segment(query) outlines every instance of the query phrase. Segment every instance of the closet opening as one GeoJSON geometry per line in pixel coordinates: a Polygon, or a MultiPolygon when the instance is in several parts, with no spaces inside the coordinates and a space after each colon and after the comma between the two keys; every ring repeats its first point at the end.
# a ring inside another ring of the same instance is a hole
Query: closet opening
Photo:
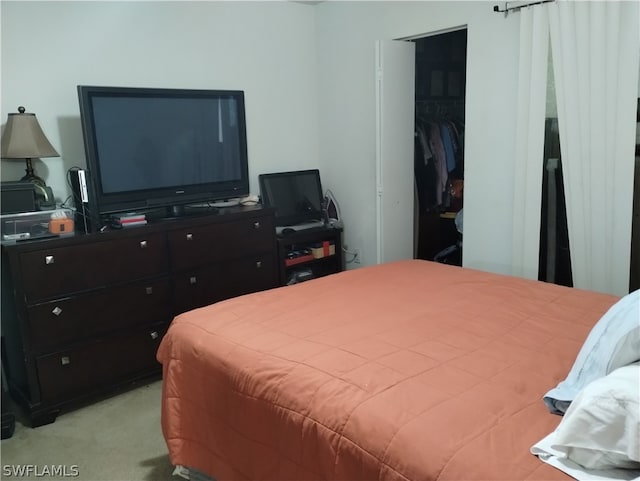
{"type": "Polygon", "coordinates": [[[462,266],[463,204],[464,180],[464,149],[467,30],[463,29],[413,39],[416,49],[415,80],[415,126],[414,167],[415,179],[414,254],[416,258],[462,266]]]}
{"type": "MultiPolygon", "coordinates": [[[[636,130],[635,161],[634,168],[634,183],[632,213],[632,230],[631,247],[630,274],[629,293],[640,288],[640,98],[637,99],[636,122],[636,130]]],[[[640,84],[639,86],[639,95],[640,93],[640,84]]]]}
{"type": "Polygon", "coordinates": [[[572,287],[573,283],[565,193],[555,88],[555,77],[553,71],[552,53],[550,49],[548,58],[547,81],[547,90],[542,173],[541,209],[539,248],[538,280],[561,285],[572,287]]]}
{"type": "Polygon", "coordinates": [[[565,196],[564,181],[557,114],[554,116],[545,118],[544,154],[541,203],[541,215],[538,280],[571,287],[573,286],[565,196]]]}

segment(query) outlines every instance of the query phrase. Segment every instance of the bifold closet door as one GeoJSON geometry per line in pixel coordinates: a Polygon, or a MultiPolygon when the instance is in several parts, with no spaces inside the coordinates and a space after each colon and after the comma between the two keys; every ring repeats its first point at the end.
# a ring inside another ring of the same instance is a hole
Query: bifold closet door
{"type": "Polygon", "coordinates": [[[377,233],[377,263],[414,258],[414,170],[415,90],[415,44],[407,41],[377,41],[376,46],[376,135],[377,233]]]}

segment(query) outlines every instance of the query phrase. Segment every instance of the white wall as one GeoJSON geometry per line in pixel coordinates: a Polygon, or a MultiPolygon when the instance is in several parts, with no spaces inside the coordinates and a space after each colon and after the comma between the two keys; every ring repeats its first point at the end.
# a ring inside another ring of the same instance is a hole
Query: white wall
{"type": "Polygon", "coordinates": [[[318,47],[320,156],[325,184],[329,185],[340,202],[345,220],[345,240],[349,247],[361,249],[365,264],[375,263],[375,113],[374,40],[406,38],[466,25],[468,32],[465,149],[464,262],[466,266],[497,272],[510,273],[512,222],[513,174],[512,160],[515,150],[515,120],[518,64],[519,15],[506,16],[491,11],[494,3],[482,1],[460,2],[358,2],[326,2],[316,6],[318,47]]]}
{"type": "MultiPolygon", "coordinates": [[[[318,163],[316,99],[317,79],[316,68],[314,7],[287,2],[19,2],[1,1],[0,5],[1,21],[1,116],[4,127],[8,112],[15,112],[20,104],[36,114],[43,130],[62,157],[35,162],[34,169],[53,189],[56,197],[63,200],[68,193],[65,177],[66,170],[73,165],[85,166],[84,153],[76,88],[77,84],[245,90],[249,163],[252,192],[258,192],[257,177],[260,173],[301,168],[316,168],[318,163]]],[[[1,160],[2,180],[15,180],[24,174],[24,162],[1,160]]]]}
{"type": "MultiPolygon", "coordinates": [[[[242,89],[246,92],[251,188],[257,193],[257,175],[264,172],[320,167],[324,185],[336,193],[345,221],[345,241],[351,248],[360,248],[365,265],[374,263],[376,257],[375,202],[375,40],[405,38],[467,25],[468,31],[465,161],[464,265],[494,272],[510,273],[516,105],[518,62],[519,14],[504,15],[492,12],[494,2],[486,1],[329,1],[313,6],[290,2],[52,2],[23,2],[1,1],[1,121],[21,104],[36,115],[61,157],[36,163],[36,170],[53,188],[59,199],[67,194],[65,171],[73,165],[85,165],[76,88],[77,84],[242,89]]],[[[1,179],[10,181],[23,175],[23,164],[2,160],[1,179]]]]}

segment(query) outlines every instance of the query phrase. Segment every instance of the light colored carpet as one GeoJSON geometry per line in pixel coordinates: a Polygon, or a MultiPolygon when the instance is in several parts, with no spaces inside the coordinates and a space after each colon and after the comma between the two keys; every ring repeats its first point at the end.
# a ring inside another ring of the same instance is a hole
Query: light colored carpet
{"type": "Polygon", "coordinates": [[[39,480],[46,479],[74,479],[82,481],[178,481],[183,478],[172,476],[173,467],[170,463],[160,425],[161,381],[157,381],[100,401],[82,408],[59,415],[54,423],[33,429],[23,425],[18,412],[15,432],[13,437],[0,441],[2,469],[1,479],[39,480]],[[43,468],[63,465],[67,472],[71,473],[73,465],[77,467],[78,475],[74,477],[50,477],[41,475],[43,468]],[[40,473],[39,477],[32,472],[30,476],[9,476],[9,469],[32,464],[40,473]]]}

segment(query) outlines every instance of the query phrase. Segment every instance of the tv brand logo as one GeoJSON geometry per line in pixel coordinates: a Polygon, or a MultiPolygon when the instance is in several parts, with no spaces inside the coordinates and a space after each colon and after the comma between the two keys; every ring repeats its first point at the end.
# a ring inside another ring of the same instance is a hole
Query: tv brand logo
{"type": "Polygon", "coordinates": [[[57,478],[64,477],[79,477],[79,469],[78,465],[41,465],[28,464],[24,465],[18,464],[8,464],[3,466],[2,473],[4,478],[14,477],[18,478],[23,477],[53,477],[57,478]]]}

